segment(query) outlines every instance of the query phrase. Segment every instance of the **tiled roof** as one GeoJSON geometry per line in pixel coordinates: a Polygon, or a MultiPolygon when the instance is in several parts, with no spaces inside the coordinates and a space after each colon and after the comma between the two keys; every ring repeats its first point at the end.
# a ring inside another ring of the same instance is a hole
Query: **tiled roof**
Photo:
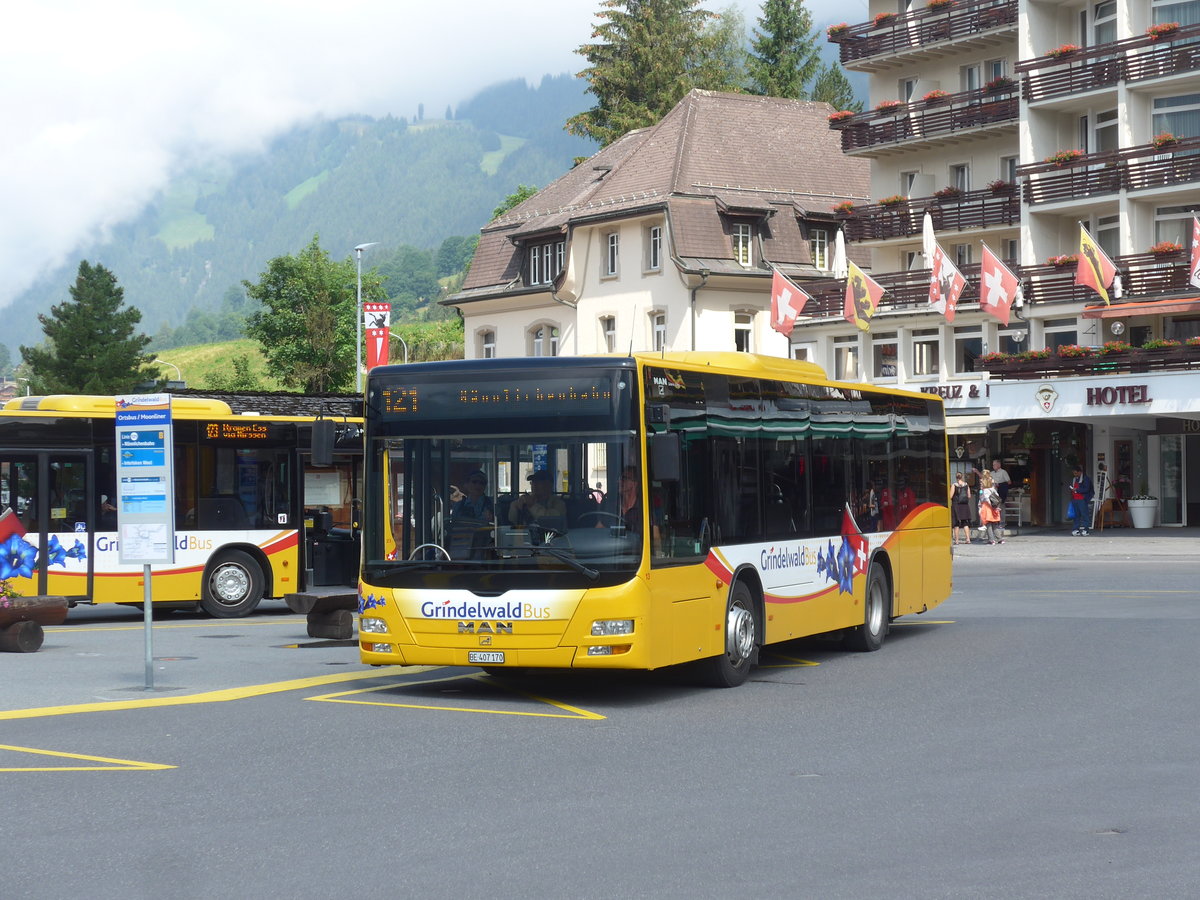
{"type": "Polygon", "coordinates": [[[570,225],[586,219],[620,217],[640,208],[669,207],[676,254],[687,259],[730,259],[730,244],[720,210],[767,218],[763,236],[767,260],[797,267],[811,265],[808,243],[796,215],[830,216],[834,205],[846,199],[861,200],[869,196],[869,163],[842,155],[838,134],[827,127],[831,107],[825,103],[693,90],[656,125],[628,133],[482,229],[479,246],[463,285],[463,292],[506,285],[519,275],[521,249],[514,241],[526,236],[565,232],[570,225]]]}

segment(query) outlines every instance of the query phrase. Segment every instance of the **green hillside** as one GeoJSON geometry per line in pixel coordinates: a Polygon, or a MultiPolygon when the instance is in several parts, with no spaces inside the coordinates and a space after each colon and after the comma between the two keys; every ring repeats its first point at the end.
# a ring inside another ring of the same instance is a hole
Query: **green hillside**
{"type": "Polygon", "coordinates": [[[215,388],[214,376],[227,375],[231,365],[231,360],[242,355],[250,362],[249,370],[265,390],[283,390],[282,386],[269,376],[267,364],[256,342],[248,339],[187,346],[161,351],[157,358],[168,365],[159,365],[160,370],[167,378],[173,380],[181,375],[188,388],[198,389],[215,388]],[[177,374],[172,365],[180,369],[177,374]]]}

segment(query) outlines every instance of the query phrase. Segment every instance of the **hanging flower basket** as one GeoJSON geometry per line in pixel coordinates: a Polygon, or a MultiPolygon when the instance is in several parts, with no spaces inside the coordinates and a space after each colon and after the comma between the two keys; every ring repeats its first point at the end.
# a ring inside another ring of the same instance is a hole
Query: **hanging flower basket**
{"type": "Polygon", "coordinates": [[[1057,166],[1063,166],[1078,160],[1084,156],[1083,151],[1078,149],[1056,151],[1045,159],[1045,162],[1053,164],[1057,166]]]}
{"type": "Polygon", "coordinates": [[[1146,34],[1152,42],[1156,41],[1177,31],[1181,24],[1177,22],[1154,24],[1146,29],[1146,34]]]}
{"type": "Polygon", "coordinates": [[[1065,57],[1075,53],[1080,50],[1079,46],[1074,44],[1066,43],[1050,50],[1046,52],[1046,56],[1057,59],[1065,57]]]}
{"type": "Polygon", "coordinates": [[[1078,261],[1078,256],[1073,254],[1068,255],[1063,255],[1051,256],[1047,261],[1048,264],[1058,268],[1062,268],[1076,264],[1078,261]]]}
{"type": "Polygon", "coordinates": [[[1159,256],[1170,255],[1182,250],[1182,245],[1171,241],[1162,241],[1150,247],[1147,252],[1159,256]]]}
{"type": "Polygon", "coordinates": [[[1179,138],[1175,135],[1167,132],[1157,134],[1153,137],[1151,142],[1154,147],[1159,148],[1170,146],[1178,142],[1179,138]]]}

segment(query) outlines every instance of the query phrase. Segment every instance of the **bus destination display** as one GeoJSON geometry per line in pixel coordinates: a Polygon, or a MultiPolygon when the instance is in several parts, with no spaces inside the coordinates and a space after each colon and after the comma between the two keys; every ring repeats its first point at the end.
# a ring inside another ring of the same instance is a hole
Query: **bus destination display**
{"type": "Polygon", "coordinates": [[[381,411],[385,418],[455,419],[500,418],[515,416],[604,415],[611,413],[613,394],[611,377],[592,377],[577,378],[501,379],[492,385],[483,386],[448,383],[408,384],[383,387],[379,391],[381,411]]]}

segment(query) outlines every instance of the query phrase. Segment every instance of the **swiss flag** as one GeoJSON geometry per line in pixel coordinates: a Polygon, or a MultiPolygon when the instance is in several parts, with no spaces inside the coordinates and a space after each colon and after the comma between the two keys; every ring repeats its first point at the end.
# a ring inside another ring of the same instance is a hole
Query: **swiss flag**
{"type": "Polygon", "coordinates": [[[844,509],[842,531],[842,537],[853,553],[853,568],[854,574],[864,574],[867,568],[869,544],[867,540],[858,527],[848,505],[844,509]]]}
{"type": "Polygon", "coordinates": [[[984,243],[982,250],[980,297],[980,305],[983,310],[999,319],[1003,324],[1008,325],[1011,307],[1017,295],[1020,284],[1019,280],[997,256],[984,243]]]}
{"type": "Polygon", "coordinates": [[[929,294],[929,300],[932,307],[945,316],[947,322],[953,322],[955,315],[957,302],[966,284],[965,278],[945,253],[939,244],[935,244],[933,256],[929,294]]]}
{"type": "Polygon", "coordinates": [[[1195,287],[1200,288],[1200,218],[1193,217],[1192,241],[1189,272],[1190,270],[1189,283],[1195,287]]]}
{"type": "Polygon", "coordinates": [[[803,309],[810,296],[777,269],[773,273],[771,292],[771,327],[786,336],[790,336],[796,319],[803,309]]]}

